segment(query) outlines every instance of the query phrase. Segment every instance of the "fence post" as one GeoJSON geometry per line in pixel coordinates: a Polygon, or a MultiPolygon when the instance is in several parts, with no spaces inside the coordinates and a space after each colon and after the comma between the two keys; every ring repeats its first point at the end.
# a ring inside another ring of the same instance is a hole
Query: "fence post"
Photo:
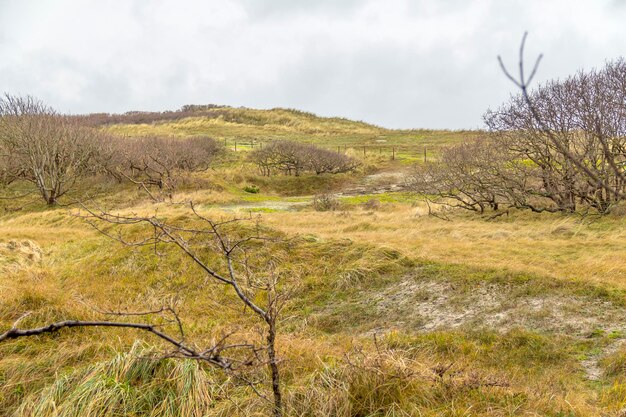
{"type": "Polygon", "coordinates": [[[392,160],[395,160],[395,147],[396,146],[392,147],[392,160]]]}
{"type": "Polygon", "coordinates": [[[363,146],[363,155],[365,158],[366,154],[366,148],[367,147],[363,146]]]}
{"type": "Polygon", "coordinates": [[[426,152],[426,147],[424,147],[423,155],[424,159],[424,163],[426,163],[426,156],[427,150],[426,152]]]}
{"type": "Polygon", "coordinates": [[[235,139],[234,146],[234,150],[236,153],[237,149],[237,142],[235,139]]]}

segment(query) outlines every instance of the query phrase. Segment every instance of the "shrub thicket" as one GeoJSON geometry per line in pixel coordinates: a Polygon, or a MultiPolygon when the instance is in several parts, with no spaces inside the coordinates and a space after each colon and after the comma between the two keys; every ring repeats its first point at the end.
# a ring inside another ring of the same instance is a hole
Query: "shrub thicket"
{"type": "Polygon", "coordinates": [[[331,151],[309,144],[281,140],[270,143],[262,148],[256,150],[251,153],[250,158],[258,167],[262,175],[269,176],[277,172],[285,174],[298,176],[304,172],[312,172],[316,174],[329,173],[335,174],[349,172],[354,170],[359,166],[359,162],[348,156],[337,152],[331,151]]]}
{"type": "Polygon", "coordinates": [[[573,212],[579,209],[592,209],[599,213],[607,213],[613,206],[626,199],[626,61],[619,60],[598,71],[582,72],[561,81],[553,81],[542,85],[529,94],[528,101],[522,96],[512,97],[510,102],[495,110],[489,110],[484,117],[490,132],[486,137],[444,149],[437,162],[416,168],[409,183],[414,190],[428,195],[430,201],[482,212],[488,208],[497,209],[503,206],[527,209],[534,211],[573,212]]]}

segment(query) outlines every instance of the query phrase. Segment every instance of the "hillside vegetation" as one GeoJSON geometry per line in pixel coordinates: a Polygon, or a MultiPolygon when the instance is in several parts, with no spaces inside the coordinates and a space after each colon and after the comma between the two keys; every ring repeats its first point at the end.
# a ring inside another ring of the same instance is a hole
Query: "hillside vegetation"
{"type": "MultiPolygon", "coordinates": [[[[207,169],[188,171],[165,196],[154,185],[152,199],[138,183],[118,181],[100,172],[82,181],[54,207],[42,201],[0,200],[0,334],[26,313],[19,327],[31,327],[66,319],[96,319],[108,312],[148,311],[173,302],[186,329],[186,339],[209,344],[232,332],[236,341],[257,341],[264,330],[225,287],[207,285],[206,273],[177,249],[167,245],[127,246],[114,239],[118,230],[135,239],[152,236],[137,224],[92,226],[75,200],[123,216],[156,216],[184,227],[200,227],[188,205],[177,203],[192,200],[199,215],[212,219],[252,218],[254,227],[273,239],[270,245],[251,248],[252,265],[277,263],[281,282],[291,295],[279,319],[277,345],[282,377],[285,416],[623,416],[626,402],[626,229],[623,205],[602,216],[591,213],[536,213],[513,208],[498,217],[448,210],[445,217],[431,217],[427,203],[405,187],[411,163],[435,160],[445,146],[475,138],[480,132],[390,130],[358,122],[283,109],[261,110],[211,106],[183,108],[179,114],[91,117],[100,131],[122,137],[154,135],[180,140],[195,135],[227,143],[207,169]],[[276,139],[303,142],[342,152],[360,163],[350,172],[264,176],[249,157],[253,150],[276,139]]],[[[0,416],[269,416],[272,406],[243,381],[199,361],[167,357],[170,347],[150,335],[129,329],[81,328],[0,343],[0,416]]],[[[258,369],[250,376],[262,382],[256,389],[267,395],[267,377],[258,369]]],[[[158,313],[142,319],[159,320],[158,313]]]]}
{"type": "Polygon", "coordinates": [[[147,117],[126,117],[114,118],[115,124],[108,123],[106,118],[94,118],[94,123],[102,125],[110,132],[121,135],[171,135],[175,136],[206,135],[225,141],[232,148],[237,140],[241,149],[278,139],[298,141],[316,144],[334,150],[352,148],[361,155],[365,146],[366,152],[391,155],[393,146],[403,159],[422,159],[424,148],[430,156],[435,149],[448,144],[456,143],[464,137],[475,135],[477,133],[464,131],[406,130],[397,130],[387,129],[369,124],[336,117],[326,118],[309,113],[291,109],[280,109],[262,110],[221,106],[212,106],[208,109],[200,109],[172,112],[167,119],[149,121],[153,118],[162,117],[160,113],[147,117]]]}

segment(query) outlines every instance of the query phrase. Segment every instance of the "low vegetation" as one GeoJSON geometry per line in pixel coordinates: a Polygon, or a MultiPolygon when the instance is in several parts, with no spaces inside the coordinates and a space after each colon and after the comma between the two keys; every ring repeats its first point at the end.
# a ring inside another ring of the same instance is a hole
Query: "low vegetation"
{"type": "Polygon", "coordinates": [[[175,139],[160,137],[123,138],[115,137],[108,137],[98,148],[97,160],[100,170],[121,183],[127,181],[140,186],[147,191],[155,187],[162,192],[172,193],[181,181],[194,172],[206,171],[220,154],[222,150],[221,146],[213,139],[208,137],[195,137],[175,139]]]}
{"type": "Polygon", "coordinates": [[[355,159],[339,152],[334,152],[314,146],[314,145],[288,141],[275,141],[250,153],[250,158],[257,166],[262,175],[269,176],[276,172],[285,174],[298,176],[305,172],[312,172],[318,175],[326,173],[336,174],[350,172],[355,170],[359,166],[359,162],[355,159]]]}
{"type": "Polygon", "coordinates": [[[0,118],[0,169],[2,176],[0,236],[0,415],[23,416],[348,416],[622,416],[626,406],[626,229],[623,192],[623,119],[606,117],[624,111],[615,100],[624,61],[615,61],[602,70],[546,85],[487,115],[489,132],[392,131],[367,124],[284,109],[258,110],[213,106],[188,106],[174,112],[115,115],[62,116],[32,98],[4,97],[0,118]],[[597,100],[603,101],[603,114],[595,112],[597,100]]]}

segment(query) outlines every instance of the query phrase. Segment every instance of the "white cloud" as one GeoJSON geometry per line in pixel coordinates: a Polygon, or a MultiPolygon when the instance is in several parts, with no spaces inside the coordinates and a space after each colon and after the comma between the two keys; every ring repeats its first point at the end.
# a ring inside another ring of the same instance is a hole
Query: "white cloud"
{"type": "Polygon", "coordinates": [[[495,58],[500,52],[512,65],[523,30],[530,30],[529,55],[541,51],[546,55],[539,78],[563,77],[582,67],[594,67],[626,53],[626,8],[613,0],[588,1],[582,0],[514,0],[430,1],[408,0],[330,1],[280,0],[182,1],[164,0],[147,2],[140,0],[112,1],[63,0],[52,2],[28,0],[0,0],[0,91],[35,94],[62,111],[80,112],[173,109],[187,103],[213,103],[259,107],[295,107],[326,115],[337,115],[360,119],[390,127],[478,127],[485,108],[498,105],[513,89],[500,73],[495,58]]]}

